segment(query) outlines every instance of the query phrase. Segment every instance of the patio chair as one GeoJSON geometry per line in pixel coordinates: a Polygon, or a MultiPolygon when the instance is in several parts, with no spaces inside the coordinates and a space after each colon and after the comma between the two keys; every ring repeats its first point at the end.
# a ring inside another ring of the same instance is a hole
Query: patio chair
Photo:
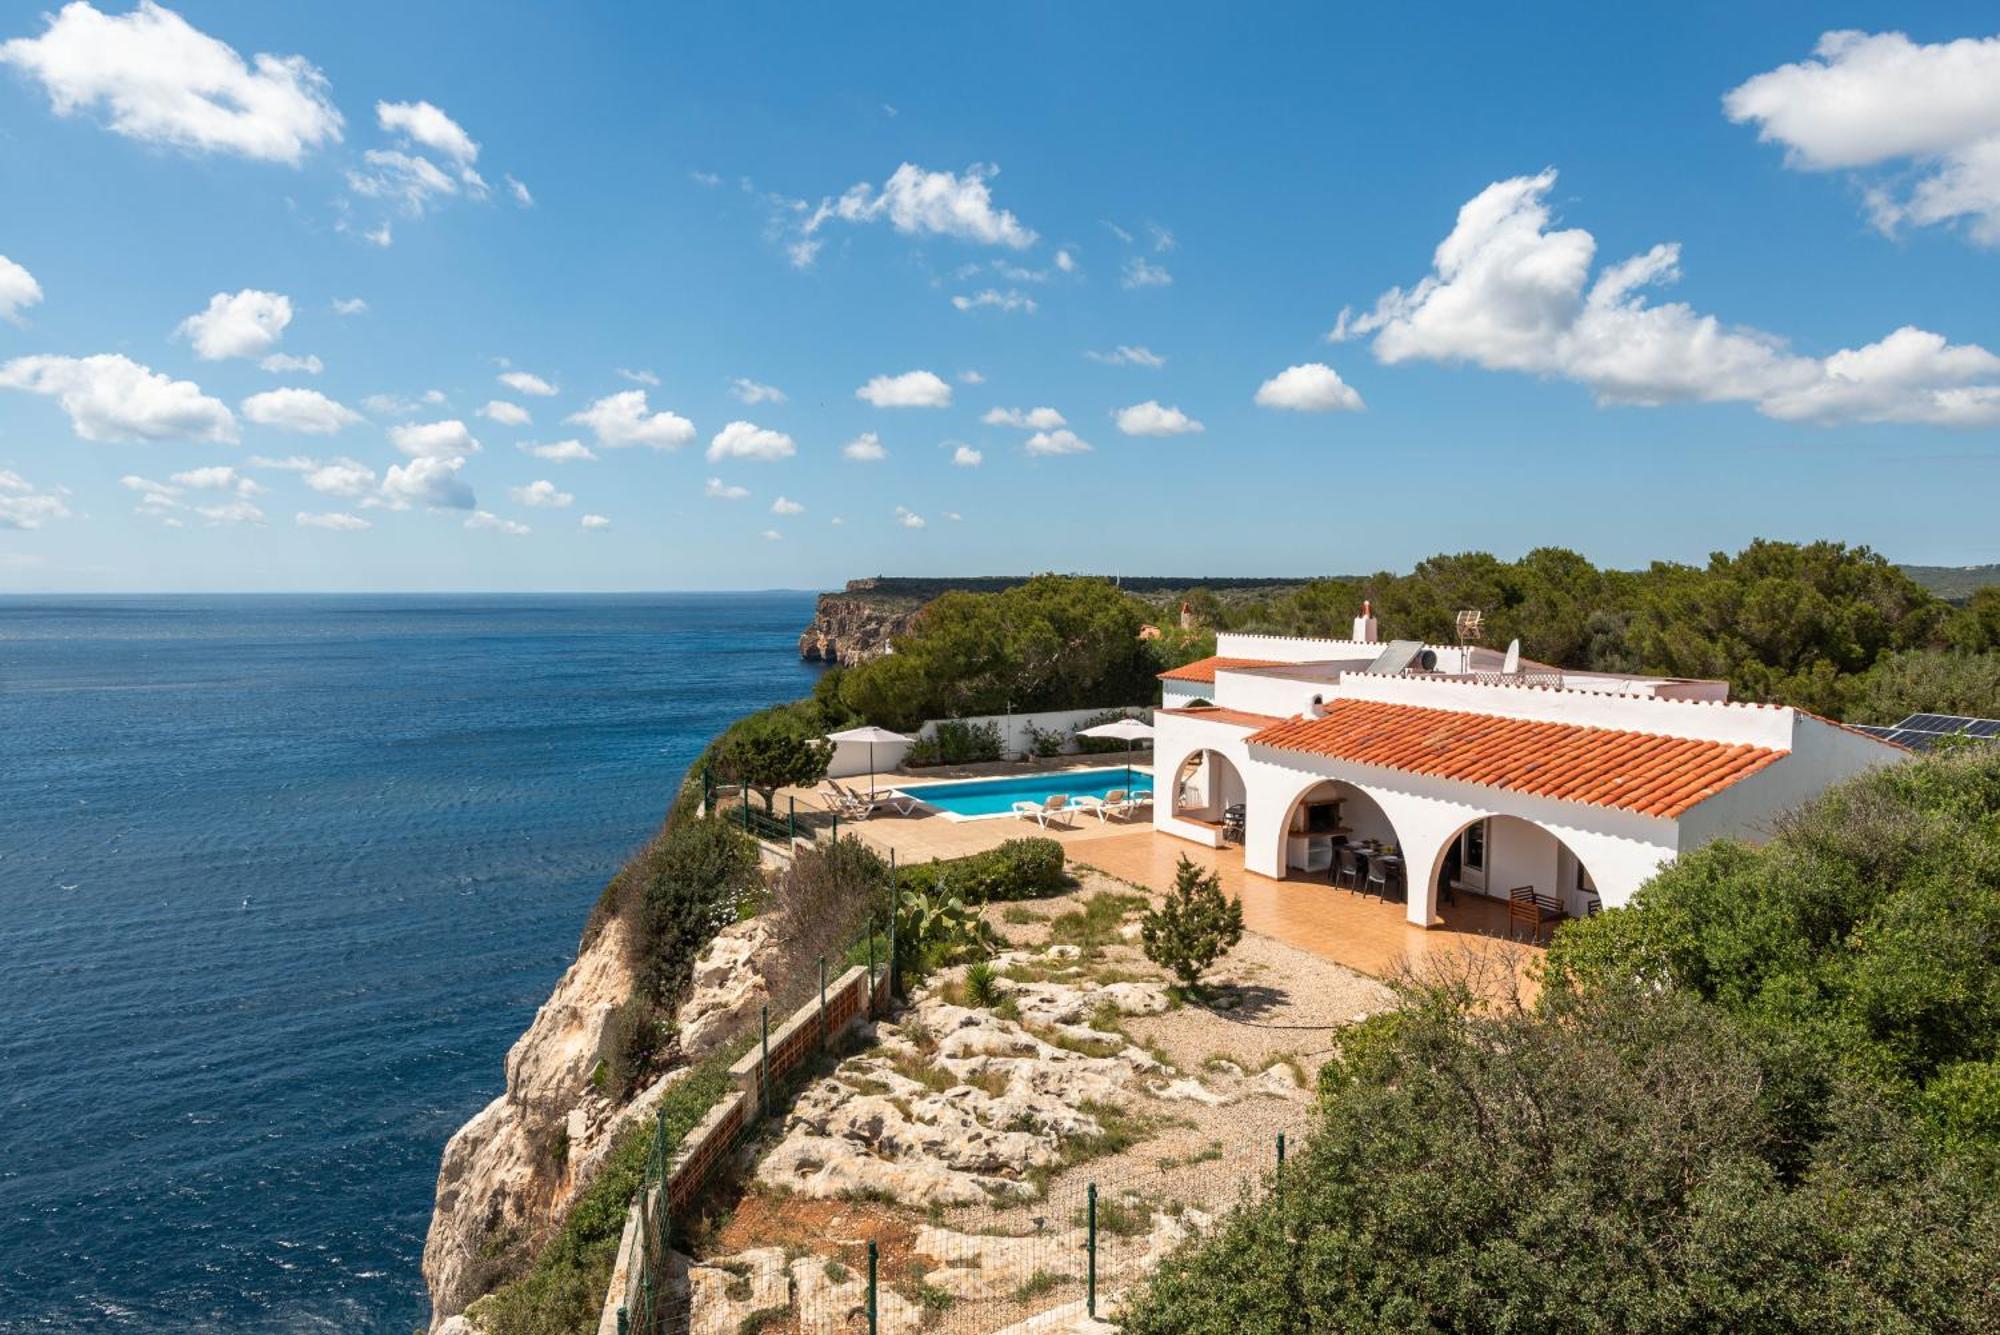
{"type": "Polygon", "coordinates": [[[1225,842],[1243,842],[1245,836],[1246,808],[1244,804],[1231,804],[1225,808],[1222,826],[1222,837],[1225,842]]]}
{"type": "Polygon", "coordinates": [[[1544,896],[1538,896],[1533,886],[1517,886],[1509,890],[1509,931],[1511,936],[1516,928],[1525,926],[1530,934],[1529,940],[1539,942],[1543,924],[1553,921],[1560,921],[1564,915],[1561,907],[1544,896]]]}
{"type": "Polygon", "coordinates": [[[1355,848],[1343,845],[1334,849],[1334,864],[1331,880],[1333,885],[1359,891],[1361,887],[1359,861],[1355,848]]]}
{"type": "Polygon", "coordinates": [[[1369,859],[1367,876],[1364,885],[1364,894],[1379,895],[1386,902],[1388,898],[1388,860],[1382,856],[1369,859]]]}

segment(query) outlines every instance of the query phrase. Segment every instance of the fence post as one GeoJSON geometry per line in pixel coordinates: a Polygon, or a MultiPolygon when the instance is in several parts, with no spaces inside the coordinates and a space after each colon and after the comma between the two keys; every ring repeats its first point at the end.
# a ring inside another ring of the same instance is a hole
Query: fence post
{"type": "Polygon", "coordinates": [[[1281,1131],[1277,1135],[1276,1147],[1277,1151],[1277,1166],[1281,1171],[1285,1163],[1286,1151],[1286,1138],[1285,1133],[1281,1131]]]}
{"type": "Polygon", "coordinates": [[[878,1261],[877,1243],[872,1239],[867,1243],[868,1278],[866,1309],[869,1335],[877,1335],[878,1327],[877,1279],[878,1261]]]}
{"type": "Polygon", "coordinates": [[[840,818],[838,810],[835,810],[832,817],[831,836],[831,841],[836,847],[839,839],[839,828],[840,818]]]}
{"type": "Polygon", "coordinates": [[[770,1108],[769,1045],[768,1041],[769,1027],[769,1010],[768,1003],[762,1007],[761,1022],[761,1047],[759,1083],[759,1115],[760,1121],[768,1117],[770,1108]]]}
{"type": "Polygon", "coordinates": [[[790,797],[788,801],[788,844],[795,844],[797,836],[796,803],[796,797],[790,797]]]}
{"type": "Polygon", "coordinates": [[[868,1015],[872,1018],[877,1014],[876,999],[876,965],[875,942],[875,925],[871,914],[867,929],[868,949],[868,982],[867,1005],[868,1015]]]}
{"type": "Polygon", "coordinates": [[[750,806],[750,793],[747,784],[739,786],[739,798],[742,814],[742,824],[746,834],[751,831],[752,814],[750,806]]]}
{"type": "Polygon", "coordinates": [[[1087,1188],[1087,1315],[1094,1320],[1096,1316],[1095,1306],[1097,1273],[1097,1187],[1093,1181],[1087,1188]]]}
{"type": "Polygon", "coordinates": [[[888,931],[888,991],[892,1002],[897,992],[897,930],[898,884],[896,851],[892,847],[889,852],[890,888],[890,913],[888,931]]]}
{"type": "Polygon", "coordinates": [[[617,1335],[628,1335],[629,1329],[629,1321],[626,1308],[621,1304],[617,1312],[617,1335]]]}
{"type": "Polygon", "coordinates": [[[822,955],[819,960],[819,1043],[822,1053],[826,1050],[829,1039],[826,1004],[826,958],[822,955]]]}

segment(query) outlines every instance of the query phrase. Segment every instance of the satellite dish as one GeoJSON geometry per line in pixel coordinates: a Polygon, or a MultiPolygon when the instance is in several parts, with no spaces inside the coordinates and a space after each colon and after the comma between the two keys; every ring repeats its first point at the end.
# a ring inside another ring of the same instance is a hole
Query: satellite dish
{"type": "Polygon", "coordinates": [[[1502,668],[1503,675],[1518,675],[1520,671],[1521,649],[1519,638],[1515,638],[1510,643],[1506,651],[1502,668]]]}

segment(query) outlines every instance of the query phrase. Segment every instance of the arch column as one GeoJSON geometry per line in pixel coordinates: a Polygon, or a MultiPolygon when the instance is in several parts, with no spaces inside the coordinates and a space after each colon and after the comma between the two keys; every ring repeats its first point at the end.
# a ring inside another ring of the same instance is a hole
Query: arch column
{"type": "Polygon", "coordinates": [[[1452,804],[1391,791],[1363,787],[1383,809],[1396,830],[1403,855],[1407,887],[1406,917],[1411,924],[1427,928],[1437,921],[1437,878],[1448,848],[1468,822],[1483,815],[1452,804]]]}

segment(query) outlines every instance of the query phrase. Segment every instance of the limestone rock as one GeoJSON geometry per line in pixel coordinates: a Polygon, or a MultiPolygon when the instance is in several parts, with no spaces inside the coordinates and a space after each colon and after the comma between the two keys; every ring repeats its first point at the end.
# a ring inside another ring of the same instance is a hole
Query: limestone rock
{"type": "Polygon", "coordinates": [[[728,926],[696,957],[690,990],[677,1015],[677,1032],[681,1048],[691,1061],[699,1060],[755,1014],[771,997],[760,963],[769,958],[773,948],[770,923],[761,917],[728,926]]]}

